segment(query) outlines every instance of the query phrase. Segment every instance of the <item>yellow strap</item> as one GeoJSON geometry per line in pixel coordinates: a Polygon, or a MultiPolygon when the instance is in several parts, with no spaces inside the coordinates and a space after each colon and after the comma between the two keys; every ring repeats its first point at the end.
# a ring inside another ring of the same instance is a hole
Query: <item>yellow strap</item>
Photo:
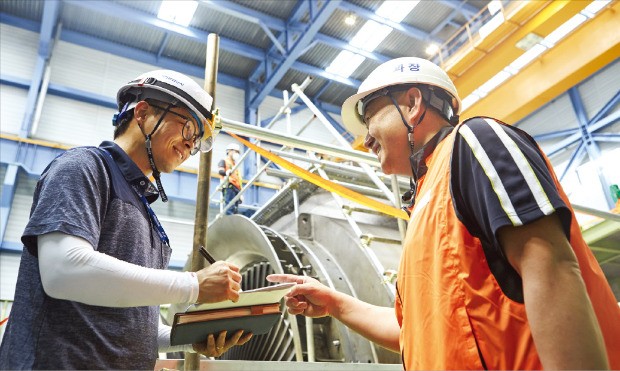
{"type": "Polygon", "coordinates": [[[298,166],[264,149],[253,144],[234,134],[229,132],[229,134],[249,148],[279,165],[292,172],[303,179],[316,185],[328,191],[333,192],[349,200],[368,207],[388,215],[406,220],[410,219],[405,211],[372,199],[333,182],[325,179],[298,166]]]}

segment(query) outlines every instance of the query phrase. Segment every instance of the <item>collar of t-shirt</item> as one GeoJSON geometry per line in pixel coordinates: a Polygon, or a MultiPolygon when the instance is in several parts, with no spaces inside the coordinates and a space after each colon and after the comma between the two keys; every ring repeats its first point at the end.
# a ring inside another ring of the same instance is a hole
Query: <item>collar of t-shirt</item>
{"type": "Polygon", "coordinates": [[[159,195],[156,188],[144,174],[135,163],[125,152],[122,148],[112,141],[103,141],[99,147],[107,151],[112,157],[118,166],[124,177],[127,181],[139,194],[143,195],[149,203],[152,203],[158,199],[159,195]]]}
{"type": "Polygon", "coordinates": [[[436,147],[455,127],[450,126],[446,126],[441,128],[436,135],[432,137],[430,141],[412,155],[410,157],[410,162],[412,167],[414,180],[415,182],[426,174],[427,170],[427,166],[426,161],[427,157],[434,151],[436,147]]]}

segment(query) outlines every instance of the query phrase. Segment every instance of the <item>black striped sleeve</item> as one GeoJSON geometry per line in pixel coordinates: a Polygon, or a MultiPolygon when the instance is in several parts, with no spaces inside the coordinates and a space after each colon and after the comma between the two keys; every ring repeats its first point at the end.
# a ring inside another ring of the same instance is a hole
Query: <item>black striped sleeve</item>
{"type": "Polygon", "coordinates": [[[451,188],[457,215],[471,233],[495,246],[499,246],[496,237],[497,230],[503,226],[518,226],[530,223],[544,216],[557,212],[560,217],[565,233],[569,236],[571,213],[561,198],[551,173],[539,148],[531,137],[521,130],[488,118],[479,117],[467,121],[459,127],[454,146],[451,162],[452,169],[451,188]]]}

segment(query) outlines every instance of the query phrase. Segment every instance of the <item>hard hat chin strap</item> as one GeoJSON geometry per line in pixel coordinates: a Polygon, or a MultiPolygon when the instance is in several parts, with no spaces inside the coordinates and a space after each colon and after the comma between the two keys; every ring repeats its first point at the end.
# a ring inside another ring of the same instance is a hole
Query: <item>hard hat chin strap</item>
{"type": "MultiPolygon", "coordinates": [[[[388,95],[397,109],[401,117],[402,121],[406,128],[408,133],[408,140],[410,148],[410,159],[414,154],[414,129],[421,124],[425,117],[427,111],[428,105],[424,103],[424,110],[417,123],[413,126],[408,124],[397,102],[390,92],[388,95]]],[[[410,190],[404,193],[402,197],[403,202],[405,202],[411,206],[412,206],[415,198],[417,188],[416,184],[418,179],[414,179],[416,172],[411,161],[412,177],[410,177],[410,190]]]]}
{"type": "Polygon", "coordinates": [[[154,160],[152,149],[151,137],[152,137],[161,124],[165,116],[170,109],[174,105],[169,103],[164,111],[161,115],[157,123],[153,129],[150,134],[147,135],[144,131],[141,125],[139,125],[141,131],[145,137],[145,145],[150,166],[151,167],[158,191],[161,197],[162,202],[167,202],[168,198],[165,192],[162,184],[160,178],[160,174],[161,174],[158,170],[154,160]]]}
{"type": "Polygon", "coordinates": [[[410,151],[412,156],[414,152],[414,128],[420,125],[424,118],[427,111],[427,104],[424,105],[424,110],[417,123],[413,126],[408,124],[402,112],[398,103],[390,92],[388,95],[392,101],[392,102],[398,111],[404,125],[407,130],[408,134],[408,141],[410,145],[410,151]]]}
{"type": "Polygon", "coordinates": [[[151,143],[151,133],[147,137],[146,135],[145,145],[150,165],[153,172],[153,176],[155,180],[158,191],[161,197],[162,202],[167,202],[168,200],[167,196],[163,188],[160,178],[160,173],[157,168],[155,164],[152,152],[151,143]]]}

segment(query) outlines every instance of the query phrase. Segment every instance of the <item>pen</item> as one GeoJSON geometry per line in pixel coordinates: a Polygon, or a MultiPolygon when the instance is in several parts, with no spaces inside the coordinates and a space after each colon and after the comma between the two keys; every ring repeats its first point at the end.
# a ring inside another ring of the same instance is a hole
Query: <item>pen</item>
{"type": "Polygon", "coordinates": [[[200,246],[199,251],[202,256],[211,264],[214,264],[216,261],[207,251],[204,247],[205,246],[200,246]]]}
{"type": "MultiPolygon", "coordinates": [[[[211,264],[214,264],[216,261],[216,259],[212,256],[210,254],[204,247],[205,246],[200,246],[199,251],[202,256],[211,264]]],[[[238,292],[242,292],[243,291],[240,287],[238,292]]]]}

